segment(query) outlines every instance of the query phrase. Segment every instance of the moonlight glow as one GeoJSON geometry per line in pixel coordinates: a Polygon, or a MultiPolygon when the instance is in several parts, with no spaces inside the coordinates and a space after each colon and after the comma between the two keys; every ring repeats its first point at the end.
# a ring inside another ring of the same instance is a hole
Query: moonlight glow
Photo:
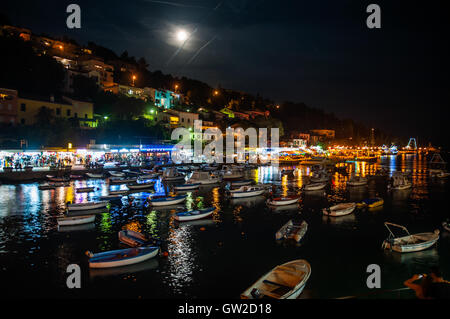
{"type": "Polygon", "coordinates": [[[180,41],[185,41],[188,37],[188,33],[186,31],[182,30],[181,30],[177,32],[177,39],[180,41]]]}

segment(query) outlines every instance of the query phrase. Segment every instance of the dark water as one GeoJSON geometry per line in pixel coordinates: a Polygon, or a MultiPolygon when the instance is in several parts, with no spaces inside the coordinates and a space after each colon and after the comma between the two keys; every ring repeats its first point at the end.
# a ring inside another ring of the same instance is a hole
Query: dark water
{"type": "MultiPolygon", "coordinates": [[[[381,244],[388,234],[383,221],[389,221],[407,226],[411,233],[431,231],[440,227],[441,222],[450,216],[448,208],[449,183],[429,180],[425,157],[407,155],[383,157],[376,163],[346,163],[347,171],[363,175],[373,174],[381,166],[394,170],[412,169],[413,189],[408,191],[387,192],[387,181],[373,178],[367,187],[348,189],[345,184],[349,177],[335,173],[327,190],[303,195],[299,206],[289,210],[273,211],[266,206],[264,197],[228,201],[224,196],[223,186],[204,187],[198,191],[188,193],[188,201],[177,209],[213,206],[218,208],[212,219],[180,224],[176,223],[172,216],[175,209],[155,209],[143,207],[148,193],[136,193],[134,202],[130,205],[126,200],[112,202],[109,211],[100,211],[94,225],[71,231],[58,231],[55,216],[62,215],[66,201],[81,202],[107,193],[108,185],[104,180],[84,180],[72,182],[72,187],[40,191],[37,183],[0,186],[0,277],[3,287],[8,286],[8,297],[20,297],[159,298],[236,298],[259,277],[275,266],[293,259],[307,259],[311,265],[312,273],[302,297],[317,298],[331,298],[366,294],[371,292],[366,285],[368,264],[380,264],[382,273],[381,281],[382,289],[403,288],[402,282],[415,273],[428,272],[431,265],[439,265],[446,279],[450,279],[450,234],[443,232],[437,246],[422,252],[403,254],[386,252],[381,249],[381,244]],[[85,250],[97,252],[121,248],[116,233],[123,228],[147,232],[163,241],[162,250],[169,254],[143,263],[121,268],[101,270],[89,270],[85,250]],[[385,201],[384,207],[374,210],[358,210],[353,214],[339,218],[322,217],[321,208],[343,201],[356,201],[375,195],[383,197],[385,201]],[[299,245],[276,242],[274,238],[276,231],[291,218],[304,218],[309,224],[308,232],[299,245]],[[67,266],[74,263],[80,265],[82,270],[82,289],[66,289],[67,266]],[[77,194],[73,188],[86,185],[99,187],[98,191],[87,194],[77,194]]],[[[277,184],[283,193],[298,191],[305,179],[298,175],[281,177],[278,168],[262,167],[247,174],[256,181],[277,184]]],[[[400,294],[374,295],[383,298],[414,297],[410,292],[400,294]]],[[[154,189],[161,194],[167,186],[158,182],[154,189]]],[[[298,170],[308,173],[310,168],[298,166],[298,170]]]]}

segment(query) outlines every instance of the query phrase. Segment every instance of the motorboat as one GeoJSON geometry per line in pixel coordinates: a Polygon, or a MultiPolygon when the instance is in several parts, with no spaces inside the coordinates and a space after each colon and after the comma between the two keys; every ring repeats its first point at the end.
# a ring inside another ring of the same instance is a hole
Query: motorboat
{"type": "Polygon", "coordinates": [[[290,205],[296,203],[300,200],[300,197],[298,196],[292,195],[294,196],[289,196],[277,197],[271,198],[267,200],[267,204],[270,205],[275,206],[279,206],[290,205]]]}
{"type": "Polygon", "coordinates": [[[209,172],[201,171],[194,171],[191,176],[188,180],[189,183],[199,183],[203,185],[211,184],[215,184],[221,182],[221,178],[218,176],[214,175],[209,172]]]}
{"type": "Polygon", "coordinates": [[[356,207],[356,203],[351,202],[349,203],[342,203],[326,208],[323,209],[323,214],[326,215],[334,217],[343,216],[347,215],[352,213],[356,207]]]}
{"type": "Polygon", "coordinates": [[[185,195],[179,195],[175,196],[153,196],[149,198],[149,203],[153,206],[166,206],[178,204],[186,200],[187,196],[185,195]]]}
{"type": "Polygon", "coordinates": [[[227,190],[227,194],[232,198],[241,198],[262,195],[266,190],[264,187],[260,186],[241,186],[240,188],[231,190],[227,190]]]}
{"type": "Polygon", "coordinates": [[[140,247],[123,249],[119,250],[115,250],[104,252],[94,254],[89,251],[86,253],[89,258],[89,268],[105,268],[125,266],[138,263],[147,260],[156,256],[159,251],[159,247],[150,246],[148,247],[140,247]]]}
{"type": "Polygon", "coordinates": [[[210,207],[208,208],[194,210],[183,212],[176,213],[174,216],[175,219],[179,221],[189,221],[196,220],[208,217],[212,215],[216,209],[215,207],[210,207]]]}
{"type": "Polygon", "coordinates": [[[399,225],[387,222],[385,222],[385,225],[389,231],[389,237],[382,243],[382,248],[391,250],[402,253],[410,252],[414,252],[421,251],[427,249],[436,244],[439,238],[439,230],[436,229],[434,232],[428,232],[415,234],[411,235],[406,227],[399,225]],[[389,227],[390,226],[396,227],[404,230],[407,234],[407,236],[400,237],[396,237],[389,227]]]}

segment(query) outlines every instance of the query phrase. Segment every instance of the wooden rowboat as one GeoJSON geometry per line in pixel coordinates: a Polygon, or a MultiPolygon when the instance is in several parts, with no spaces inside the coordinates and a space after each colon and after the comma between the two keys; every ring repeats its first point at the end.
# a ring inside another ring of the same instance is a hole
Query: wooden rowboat
{"type": "Polygon", "coordinates": [[[181,221],[187,221],[196,220],[208,217],[213,214],[216,209],[215,207],[211,207],[203,209],[189,211],[185,212],[176,213],[174,217],[176,220],[181,221]]]}
{"type": "Polygon", "coordinates": [[[267,200],[267,204],[270,205],[275,206],[279,206],[290,205],[298,202],[300,198],[299,196],[288,196],[284,197],[277,197],[270,199],[267,200]]]}
{"type": "Polygon", "coordinates": [[[320,190],[325,188],[327,184],[325,183],[310,183],[312,184],[307,184],[303,186],[303,189],[306,191],[311,191],[320,190]]]}
{"type": "Polygon", "coordinates": [[[276,236],[275,236],[277,240],[286,239],[293,239],[297,242],[298,242],[302,239],[305,234],[307,230],[308,224],[304,221],[300,223],[299,222],[295,222],[292,220],[290,220],[284,225],[276,232],[276,236]]]}
{"type": "Polygon", "coordinates": [[[326,215],[336,217],[340,216],[344,216],[352,213],[356,207],[356,203],[351,202],[353,203],[342,203],[326,208],[323,209],[323,214],[326,215]]]}
{"type": "Polygon", "coordinates": [[[57,218],[57,220],[58,226],[59,226],[80,225],[90,223],[95,221],[95,215],[83,215],[83,216],[63,217],[57,218]]]}
{"type": "Polygon", "coordinates": [[[137,247],[146,246],[152,244],[154,244],[154,240],[152,238],[145,235],[139,232],[137,232],[130,230],[121,230],[123,231],[119,231],[118,236],[119,240],[123,243],[128,245],[132,247],[137,247]]]}
{"type": "Polygon", "coordinates": [[[273,269],[262,277],[241,294],[241,299],[261,299],[265,297],[279,299],[295,299],[301,294],[311,274],[311,265],[305,260],[294,260],[278,266],[273,269]]]}
{"type": "Polygon", "coordinates": [[[227,190],[227,194],[232,198],[240,198],[257,196],[261,195],[266,191],[264,187],[258,186],[241,186],[240,188],[233,190],[227,190]]]}
{"type": "Polygon", "coordinates": [[[385,222],[385,226],[386,226],[390,233],[389,237],[382,243],[382,248],[387,249],[402,253],[411,252],[415,252],[424,250],[429,248],[434,245],[438,241],[439,237],[439,230],[435,230],[434,232],[428,232],[415,234],[411,235],[408,230],[404,226],[393,224],[394,223],[385,222]],[[401,237],[396,237],[393,233],[389,227],[389,225],[403,229],[408,235],[401,237]]]}
{"type": "Polygon", "coordinates": [[[129,265],[139,263],[154,257],[159,253],[159,247],[149,246],[151,247],[141,247],[116,250],[93,254],[94,253],[89,252],[85,253],[90,257],[89,262],[89,268],[104,268],[117,267],[129,265]]]}

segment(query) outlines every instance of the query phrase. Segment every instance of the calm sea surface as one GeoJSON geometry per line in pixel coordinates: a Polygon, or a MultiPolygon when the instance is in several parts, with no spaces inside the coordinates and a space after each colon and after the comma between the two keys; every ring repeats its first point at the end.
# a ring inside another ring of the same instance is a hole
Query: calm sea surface
{"type": "MultiPolygon", "coordinates": [[[[381,290],[403,288],[402,282],[415,273],[428,272],[431,265],[439,265],[446,279],[450,280],[450,234],[443,232],[440,225],[449,216],[449,187],[447,181],[433,181],[428,178],[426,158],[416,155],[384,156],[376,163],[345,163],[346,170],[364,176],[372,174],[380,167],[386,167],[391,173],[395,170],[412,170],[413,190],[387,192],[387,180],[371,178],[368,186],[350,189],[345,186],[349,177],[335,172],[326,191],[302,193],[299,189],[307,179],[301,176],[310,172],[307,166],[297,166],[294,175],[282,177],[277,167],[262,167],[247,172],[247,177],[261,183],[274,183],[282,194],[299,192],[303,195],[300,204],[279,211],[267,208],[264,196],[229,201],[224,195],[223,185],[204,187],[194,192],[187,192],[188,198],[185,204],[156,210],[143,204],[150,193],[135,193],[131,204],[125,196],[121,201],[112,201],[109,210],[99,211],[94,224],[64,231],[58,230],[55,217],[63,215],[66,201],[83,202],[108,194],[109,185],[102,179],[73,181],[69,187],[52,190],[38,190],[38,183],[7,185],[0,185],[0,277],[3,288],[7,287],[9,297],[15,297],[162,298],[235,298],[262,275],[275,266],[294,259],[305,259],[311,264],[312,274],[302,295],[303,298],[332,298],[357,295],[372,298],[404,298],[415,297],[409,292],[368,295],[366,267],[370,264],[381,265],[381,290]],[[168,253],[167,257],[160,256],[143,263],[115,269],[88,269],[86,251],[98,252],[122,248],[117,235],[118,231],[126,228],[146,232],[162,240],[162,251],[168,253]],[[422,252],[403,254],[383,251],[380,246],[389,233],[384,225],[385,220],[406,226],[411,233],[426,232],[441,228],[441,236],[437,246],[422,252]],[[338,218],[328,218],[322,215],[322,208],[344,201],[357,201],[374,196],[384,197],[384,206],[375,210],[356,210],[354,214],[338,218]],[[309,225],[307,233],[299,244],[275,242],[275,232],[291,218],[306,220],[309,225]],[[211,219],[179,224],[172,218],[175,211],[212,206],[219,208],[211,219]],[[79,264],[82,272],[82,289],[68,289],[66,285],[66,269],[69,264],[79,264]],[[86,194],[75,193],[75,187],[94,186],[99,190],[86,194]]],[[[171,187],[158,181],[151,193],[163,194],[171,187]]],[[[126,186],[114,185],[110,189],[118,189],[126,186]]]]}

